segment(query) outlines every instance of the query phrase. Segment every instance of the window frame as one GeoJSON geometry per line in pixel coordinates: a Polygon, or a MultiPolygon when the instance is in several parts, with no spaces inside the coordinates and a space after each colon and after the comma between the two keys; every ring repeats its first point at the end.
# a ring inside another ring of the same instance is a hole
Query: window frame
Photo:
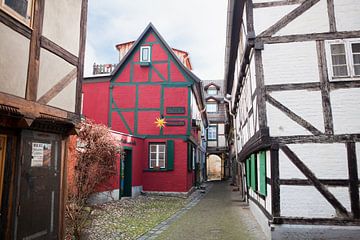
{"type": "Polygon", "coordinates": [[[140,62],[142,63],[149,64],[151,61],[151,46],[141,46],[140,49],[140,62]],[[147,60],[143,60],[143,51],[144,49],[148,49],[148,58],[147,60]]]}
{"type": "Polygon", "coordinates": [[[208,135],[207,133],[208,141],[217,141],[218,129],[217,125],[210,125],[208,129],[208,135]],[[209,131],[210,127],[211,129],[215,129],[215,138],[210,138],[209,133],[209,131]]]}
{"type": "Polygon", "coordinates": [[[167,144],[164,142],[150,142],[148,146],[148,163],[149,169],[166,169],[167,167],[167,144]],[[155,153],[151,151],[151,146],[152,146],[155,145],[156,147],[156,158],[154,159],[156,163],[154,164],[157,166],[152,166],[151,161],[152,163],[151,153],[155,153]],[[164,153],[164,166],[160,166],[159,162],[159,153],[164,153]],[[160,145],[164,146],[164,152],[159,152],[159,147],[160,145]]]}
{"type": "Polygon", "coordinates": [[[352,44],[356,43],[360,43],[360,38],[355,38],[353,39],[343,39],[329,40],[325,41],[325,48],[327,64],[327,68],[328,70],[329,76],[328,76],[330,81],[347,80],[360,80],[360,75],[355,75],[355,66],[353,58],[352,44]],[[345,49],[345,52],[346,62],[348,74],[347,76],[334,76],[332,60],[331,45],[333,45],[334,44],[343,44],[345,49]]]}
{"type": "Polygon", "coordinates": [[[209,113],[217,113],[218,111],[218,103],[214,101],[208,102],[210,101],[206,102],[206,111],[209,113]],[[215,111],[209,111],[208,105],[214,105],[215,107],[215,111]]]}
{"type": "Polygon", "coordinates": [[[212,86],[207,89],[207,94],[210,95],[217,95],[218,93],[218,91],[216,87],[212,86]],[[215,91],[215,93],[212,93],[208,91],[215,91]]]}
{"type": "Polygon", "coordinates": [[[9,6],[5,3],[5,0],[0,0],[0,9],[7,13],[9,15],[30,28],[31,28],[33,23],[34,5],[35,1],[33,0],[28,0],[27,10],[26,15],[25,17],[9,6]]]}

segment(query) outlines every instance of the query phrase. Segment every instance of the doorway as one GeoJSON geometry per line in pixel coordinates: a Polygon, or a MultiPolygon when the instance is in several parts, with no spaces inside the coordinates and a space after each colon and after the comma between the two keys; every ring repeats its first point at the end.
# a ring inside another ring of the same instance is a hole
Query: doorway
{"type": "Polygon", "coordinates": [[[207,173],[208,179],[209,181],[216,180],[221,180],[222,178],[222,162],[221,158],[218,155],[212,154],[208,156],[207,161],[207,173]]]}
{"type": "Polygon", "coordinates": [[[120,187],[121,197],[131,197],[132,195],[132,150],[130,149],[125,149],[124,152],[124,157],[122,161],[121,162],[120,183],[120,187]]]}
{"type": "Polygon", "coordinates": [[[59,213],[59,200],[61,165],[61,139],[59,135],[32,131],[31,131],[23,131],[21,137],[21,154],[19,172],[19,184],[18,194],[19,198],[17,208],[15,229],[16,239],[58,239],[59,213]]]}

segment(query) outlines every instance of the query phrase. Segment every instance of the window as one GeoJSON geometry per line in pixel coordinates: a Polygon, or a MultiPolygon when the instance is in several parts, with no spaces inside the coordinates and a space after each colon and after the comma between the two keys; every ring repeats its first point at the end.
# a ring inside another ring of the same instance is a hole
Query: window
{"type": "Polygon", "coordinates": [[[210,95],[217,95],[217,89],[213,87],[207,89],[207,94],[210,95]]]}
{"type": "Polygon", "coordinates": [[[149,146],[149,168],[165,168],[166,156],[166,144],[162,143],[151,143],[149,146]]]}
{"type": "Polygon", "coordinates": [[[218,111],[218,107],[217,103],[213,102],[209,102],[211,103],[206,103],[206,106],[207,112],[212,113],[216,112],[218,111]]]}
{"type": "Polygon", "coordinates": [[[216,140],[217,138],[217,126],[209,126],[208,131],[208,140],[216,140]]]}
{"type": "Polygon", "coordinates": [[[11,15],[27,25],[30,26],[31,21],[33,0],[0,0],[0,5],[1,9],[2,9],[11,15]]]}
{"type": "Polygon", "coordinates": [[[151,59],[151,47],[149,46],[142,46],[140,49],[140,62],[145,63],[150,63],[151,59]]]}
{"type": "Polygon", "coordinates": [[[360,39],[355,40],[351,40],[347,39],[348,40],[336,40],[327,42],[327,54],[330,59],[328,59],[328,66],[332,79],[342,78],[346,78],[359,77],[360,75],[360,39]]]}

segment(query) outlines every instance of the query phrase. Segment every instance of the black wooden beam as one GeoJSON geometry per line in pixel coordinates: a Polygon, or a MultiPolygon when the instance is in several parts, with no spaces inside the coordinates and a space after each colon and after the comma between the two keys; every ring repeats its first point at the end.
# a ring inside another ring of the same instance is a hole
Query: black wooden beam
{"type": "Polygon", "coordinates": [[[325,134],[334,134],[333,120],[332,113],[330,97],[330,85],[328,76],[327,65],[325,46],[325,44],[323,40],[319,40],[321,41],[316,41],[316,45],[317,55],[319,74],[320,82],[320,86],[322,99],[323,115],[325,131],[325,134]]]}
{"type": "Polygon", "coordinates": [[[262,2],[254,3],[254,8],[262,8],[271,7],[284,6],[289,5],[300,4],[307,0],[277,0],[279,1],[266,2],[262,2]]]}
{"type": "Polygon", "coordinates": [[[275,218],[280,216],[280,205],[281,201],[280,196],[280,191],[279,170],[279,145],[275,144],[271,146],[270,154],[271,158],[270,160],[271,164],[270,169],[271,167],[271,198],[272,210],[272,214],[275,218]]]}
{"type": "Polygon", "coordinates": [[[312,171],[301,161],[298,157],[288,146],[285,145],[280,147],[280,148],[294,165],[311,181],[314,186],[323,196],[336,210],[338,213],[342,215],[342,217],[349,217],[349,215],[346,209],[335,197],[316,177],[312,171]]]}
{"type": "Polygon", "coordinates": [[[13,17],[9,15],[5,12],[1,10],[0,11],[0,22],[27,38],[29,39],[31,38],[32,30],[27,26],[23,24],[17,20],[13,17]]]}
{"type": "Polygon", "coordinates": [[[270,137],[270,141],[273,142],[277,142],[280,144],[288,144],[309,143],[345,143],[351,141],[360,141],[360,134],[349,134],[331,135],[324,134],[316,136],[310,135],[300,135],[288,136],[270,137]]]}
{"type": "Polygon", "coordinates": [[[347,154],[348,164],[349,182],[349,186],[350,200],[352,213],[354,218],[359,219],[360,217],[359,195],[359,183],[357,162],[356,151],[356,147],[355,142],[348,142],[347,144],[346,142],[347,154]]]}
{"type": "Polygon", "coordinates": [[[294,217],[274,217],[271,223],[276,224],[291,224],[298,225],[296,224],[305,225],[330,225],[351,226],[358,226],[360,225],[360,221],[358,220],[352,219],[348,219],[328,218],[314,218],[294,217]]]}
{"type": "Polygon", "coordinates": [[[330,32],[336,32],[337,30],[336,26],[336,22],[334,6],[334,0],[327,0],[327,7],[329,22],[330,32]]]}
{"type": "Polygon", "coordinates": [[[353,38],[359,38],[360,36],[360,31],[356,30],[354,31],[330,32],[303,34],[286,35],[282,36],[274,36],[270,37],[266,36],[261,36],[257,37],[257,42],[261,42],[265,44],[287,43],[296,42],[312,41],[321,40],[332,40],[336,39],[353,38]]]}
{"type": "MultiPolygon", "coordinates": [[[[313,185],[311,181],[308,179],[280,179],[280,185],[285,185],[302,186],[306,186],[313,185]]],[[[319,179],[320,182],[324,185],[331,186],[348,187],[349,185],[349,180],[341,179],[319,179]]],[[[360,185],[360,182],[359,183],[360,185]]]]}

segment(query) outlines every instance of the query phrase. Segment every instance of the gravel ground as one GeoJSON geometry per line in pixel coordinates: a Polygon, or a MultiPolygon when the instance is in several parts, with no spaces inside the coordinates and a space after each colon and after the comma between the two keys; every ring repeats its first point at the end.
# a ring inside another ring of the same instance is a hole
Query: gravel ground
{"type": "Polygon", "coordinates": [[[92,224],[85,230],[84,234],[86,239],[93,240],[102,239],[100,240],[127,239],[135,239],[155,227],[155,226],[175,213],[184,206],[188,200],[183,198],[171,197],[139,196],[135,198],[131,198],[95,206],[92,215],[92,224]]]}

